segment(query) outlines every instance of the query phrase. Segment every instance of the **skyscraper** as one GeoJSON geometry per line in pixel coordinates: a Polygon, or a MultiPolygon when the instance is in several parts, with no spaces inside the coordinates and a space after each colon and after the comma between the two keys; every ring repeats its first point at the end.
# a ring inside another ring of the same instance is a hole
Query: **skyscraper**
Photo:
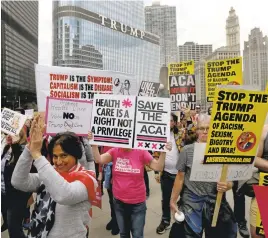
{"type": "Polygon", "coordinates": [[[251,30],[248,41],[244,42],[243,59],[244,67],[244,71],[243,76],[245,84],[255,86],[260,86],[263,91],[268,81],[268,37],[263,35],[259,28],[255,28],[251,30]]]}
{"type": "Polygon", "coordinates": [[[155,81],[159,81],[160,65],[160,55],[159,36],[146,32],[145,29],[144,6],[143,1],[53,1],[53,65],[57,66],[74,67],[82,67],[117,71],[136,75],[139,82],[142,80],[155,81]]]}
{"type": "Polygon", "coordinates": [[[2,94],[1,98],[2,100],[1,106],[12,108],[22,106],[26,103],[36,101],[36,91],[35,82],[34,63],[38,63],[38,1],[1,1],[1,86],[2,94]]]}
{"type": "Polygon", "coordinates": [[[196,91],[197,99],[205,108],[207,105],[206,92],[205,69],[205,61],[216,60],[225,59],[239,57],[240,55],[240,29],[238,16],[236,15],[235,10],[231,6],[228,17],[226,21],[226,28],[225,26],[226,34],[226,46],[223,46],[217,49],[211,54],[205,57],[202,56],[199,62],[195,65],[196,91]]]}
{"type": "Polygon", "coordinates": [[[159,2],[153,2],[152,6],[145,6],[145,27],[146,31],[150,32],[159,36],[160,36],[160,60],[161,66],[165,65],[166,66],[170,63],[177,62],[177,36],[176,13],[176,6],[169,6],[165,5],[161,6],[159,2]]]}
{"type": "Polygon", "coordinates": [[[193,60],[196,62],[198,62],[199,61],[201,57],[205,57],[211,54],[212,54],[212,44],[200,45],[196,43],[192,42],[187,42],[183,44],[185,45],[179,45],[178,48],[178,62],[184,61],[193,60]]]}

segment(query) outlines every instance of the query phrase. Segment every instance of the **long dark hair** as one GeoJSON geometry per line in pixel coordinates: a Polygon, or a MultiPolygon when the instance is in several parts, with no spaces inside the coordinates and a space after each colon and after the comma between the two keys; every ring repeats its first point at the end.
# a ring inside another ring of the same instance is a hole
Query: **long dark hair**
{"type": "Polygon", "coordinates": [[[1,156],[1,159],[3,159],[6,154],[9,150],[11,147],[11,153],[10,164],[13,163],[11,164],[16,164],[23,150],[23,146],[21,144],[17,143],[15,144],[13,144],[9,145],[9,144],[4,147],[3,152],[1,156]]]}

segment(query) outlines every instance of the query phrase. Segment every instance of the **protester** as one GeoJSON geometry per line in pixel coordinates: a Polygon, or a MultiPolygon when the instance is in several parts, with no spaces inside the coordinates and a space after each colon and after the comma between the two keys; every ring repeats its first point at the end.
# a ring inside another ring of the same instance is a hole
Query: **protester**
{"type": "MultiPolygon", "coordinates": [[[[194,144],[191,144],[184,147],[180,154],[180,158],[177,165],[178,173],[176,177],[172,192],[170,203],[170,207],[174,213],[176,212],[180,213],[179,210],[183,212],[185,216],[185,221],[183,224],[184,230],[184,234],[177,234],[177,237],[182,237],[193,238],[202,237],[203,230],[205,230],[206,238],[233,238],[237,237],[237,227],[235,222],[234,215],[226,199],[225,194],[224,195],[221,203],[219,215],[216,227],[211,227],[213,212],[215,205],[217,192],[223,192],[223,193],[232,188],[232,182],[220,182],[216,183],[212,182],[206,182],[190,181],[191,167],[192,167],[194,151],[194,144]],[[178,210],[177,201],[180,195],[179,208],[178,210]]],[[[208,115],[200,114],[197,126],[198,143],[206,143],[207,141],[210,118],[208,115]]]]}
{"type": "Polygon", "coordinates": [[[42,238],[40,237],[57,238],[65,238],[70,237],[85,238],[87,231],[86,227],[90,222],[89,212],[91,205],[91,201],[96,198],[96,191],[97,183],[95,179],[95,173],[84,169],[79,163],[82,156],[82,151],[80,139],[74,133],[68,132],[60,133],[51,139],[48,148],[49,155],[53,162],[54,168],[45,157],[41,155],[41,150],[43,139],[43,130],[44,124],[38,115],[32,123],[30,137],[30,141],[21,155],[13,174],[12,179],[13,186],[23,191],[33,192],[37,192],[37,197],[35,207],[31,219],[31,225],[29,237],[42,238]],[[33,161],[39,174],[29,174],[30,168],[33,161]]]}
{"type": "MultiPolygon", "coordinates": [[[[113,176],[112,182],[113,186],[114,205],[117,221],[120,231],[120,238],[130,238],[130,232],[133,238],[144,238],[144,230],[146,210],[146,195],[144,179],[144,166],[149,165],[151,169],[159,171],[163,169],[165,161],[165,152],[161,153],[159,160],[153,159],[153,158],[148,151],[133,149],[113,148],[101,155],[100,155],[97,145],[92,145],[93,154],[96,162],[102,164],[106,164],[113,162],[112,176],[113,176]]],[[[171,150],[171,144],[169,142],[166,146],[167,150],[171,150]]],[[[90,131],[89,136],[89,140],[93,139],[93,135],[90,131]]]]}
{"type": "MultiPolygon", "coordinates": [[[[170,140],[172,144],[172,150],[166,153],[166,157],[164,169],[160,177],[160,173],[155,172],[155,177],[156,181],[161,183],[162,201],[162,216],[160,225],[157,227],[156,232],[158,234],[162,234],[171,227],[170,224],[171,217],[170,210],[170,199],[173,186],[177,172],[176,165],[179,159],[179,155],[183,144],[183,133],[176,127],[178,118],[175,114],[171,114],[170,125],[170,140]]],[[[159,159],[160,153],[158,152],[154,152],[153,156],[155,159],[159,159]]]]}
{"type": "Polygon", "coordinates": [[[208,115],[210,115],[211,117],[212,111],[212,107],[211,105],[208,109],[208,113],[207,111],[208,115]]]}
{"type": "Polygon", "coordinates": [[[24,148],[27,142],[26,137],[26,131],[24,127],[19,134],[19,136],[7,136],[6,138],[7,142],[3,150],[1,158],[1,199],[2,203],[1,206],[1,210],[4,222],[1,228],[2,232],[8,229],[9,235],[10,238],[24,238],[25,236],[23,232],[22,225],[27,205],[27,202],[30,197],[30,193],[23,192],[16,189],[11,185],[11,179],[14,172],[15,167],[24,148]]]}
{"type": "MultiPolygon", "coordinates": [[[[255,167],[259,169],[259,172],[263,172],[268,173],[268,123],[267,121],[265,127],[264,125],[262,136],[259,145],[256,159],[255,160],[255,167]]],[[[256,219],[258,211],[258,205],[255,197],[254,197],[251,202],[250,213],[250,229],[251,237],[254,238],[259,238],[263,237],[256,234],[256,219]]]]}
{"type": "MultiPolygon", "coordinates": [[[[113,163],[111,162],[105,165],[104,166],[104,174],[105,180],[104,178],[105,183],[104,186],[107,190],[108,195],[109,197],[109,201],[111,213],[111,219],[106,226],[106,230],[112,231],[111,232],[111,234],[114,235],[118,235],[119,233],[119,229],[118,224],[116,218],[114,207],[114,203],[113,202],[114,198],[112,190],[112,169],[113,163]]],[[[103,154],[113,148],[111,147],[106,146],[102,147],[101,153],[103,154]]]]}

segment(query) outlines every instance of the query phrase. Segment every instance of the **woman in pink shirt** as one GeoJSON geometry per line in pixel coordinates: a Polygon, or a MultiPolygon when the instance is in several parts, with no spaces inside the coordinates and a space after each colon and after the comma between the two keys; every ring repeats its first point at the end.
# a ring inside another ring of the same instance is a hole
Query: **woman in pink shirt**
{"type": "MultiPolygon", "coordinates": [[[[114,205],[117,221],[120,231],[120,238],[130,238],[130,232],[133,238],[143,238],[146,212],[146,192],[144,180],[144,166],[149,165],[151,169],[158,171],[162,171],[165,163],[165,157],[166,153],[162,152],[158,160],[154,159],[153,158],[148,151],[133,149],[113,148],[101,155],[99,154],[98,146],[92,145],[93,156],[94,156],[96,163],[102,164],[106,164],[113,161],[112,177],[113,185],[114,205]]],[[[169,142],[166,146],[167,150],[171,150],[171,144],[169,142]]],[[[93,137],[91,131],[88,136],[90,141],[93,137]]]]}

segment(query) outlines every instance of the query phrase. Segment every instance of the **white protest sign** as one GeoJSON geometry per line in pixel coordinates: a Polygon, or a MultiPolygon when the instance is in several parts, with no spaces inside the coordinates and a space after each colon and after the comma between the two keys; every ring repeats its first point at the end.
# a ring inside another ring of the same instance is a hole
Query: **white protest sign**
{"type": "Polygon", "coordinates": [[[26,111],[25,109],[25,114],[27,117],[27,119],[32,119],[34,116],[34,109],[27,109],[26,111]]]}
{"type": "Polygon", "coordinates": [[[27,118],[28,117],[19,113],[6,108],[5,107],[2,111],[1,120],[1,131],[9,135],[14,136],[19,134],[21,130],[24,125],[27,118]]]}
{"type": "MultiPolygon", "coordinates": [[[[204,156],[206,147],[206,143],[195,143],[194,146],[195,146],[194,153],[193,162],[191,170],[190,182],[191,181],[214,182],[219,182],[220,180],[222,169],[222,164],[203,164],[204,156]]],[[[250,179],[252,177],[253,165],[249,164],[232,164],[228,165],[228,172],[227,181],[231,181],[246,180],[250,179]]]]}
{"type": "Polygon", "coordinates": [[[61,132],[70,131],[75,133],[79,136],[86,136],[90,130],[91,117],[92,109],[92,102],[83,101],[67,100],[51,98],[47,98],[46,122],[46,135],[54,135],[61,132]]]}
{"type": "Polygon", "coordinates": [[[118,72],[101,70],[77,68],[35,65],[36,86],[38,107],[39,112],[45,111],[45,98],[49,96],[55,98],[67,99],[82,100],[92,100],[95,93],[122,95],[137,95],[138,90],[137,85],[137,80],[134,75],[118,72]]]}
{"type": "Polygon", "coordinates": [[[91,140],[91,144],[117,147],[126,148],[132,148],[135,112],[136,100],[135,96],[109,95],[97,94],[94,97],[93,104],[91,126],[91,130],[94,135],[94,142],[91,140]]]}
{"type": "Polygon", "coordinates": [[[160,87],[160,83],[151,82],[147,81],[142,81],[140,87],[139,91],[138,96],[144,96],[153,97],[157,97],[160,87]]]}
{"type": "Polygon", "coordinates": [[[135,131],[134,144],[134,148],[139,149],[158,151],[164,151],[166,143],[170,140],[170,98],[146,97],[138,97],[137,101],[136,118],[135,131]]]}

